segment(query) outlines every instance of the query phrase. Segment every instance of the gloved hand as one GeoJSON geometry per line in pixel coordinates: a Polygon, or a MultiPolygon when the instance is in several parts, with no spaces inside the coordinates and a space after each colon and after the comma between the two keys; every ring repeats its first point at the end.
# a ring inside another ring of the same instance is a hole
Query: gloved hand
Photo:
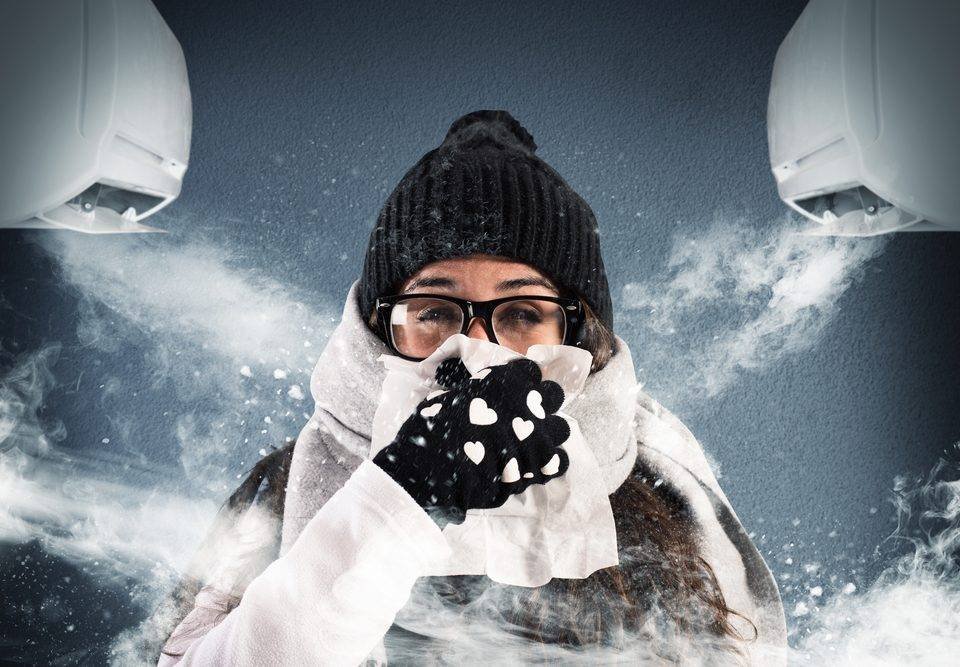
{"type": "Polygon", "coordinates": [[[556,382],[542,380],[540,368],[531,360],[523,358],[481,370],[473,378],[459,357],[442,362],[436,372],[437,382],[446,389],[428,395],[401,427],[393,441],[374,456],[373,461],[402,486],[442,529],[447,522],[462,523],[466,510],[500,507],[513,494],[520,493],[532,484],[542,484],[565,473],[569,464],[568,455],[561,446],[571,434],[566,420],[554,414],[564,401],[563,390],[556,382]]]}

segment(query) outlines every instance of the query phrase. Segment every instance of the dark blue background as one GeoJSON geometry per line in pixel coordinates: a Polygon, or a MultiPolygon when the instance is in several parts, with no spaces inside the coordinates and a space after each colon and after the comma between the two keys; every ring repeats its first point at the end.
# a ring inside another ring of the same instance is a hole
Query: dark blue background
{"type": "MultiPolygon", "coordinates": [[[[784,1],[571,3],[350,3],[157,0],[156,4],[184,47],[195,108],[191,161],[180,199],[153,220],[180,237],[194,235],[221,243],[248,264],[327,303],[339,304],[359,270],[363,248],[379,207],[405,170],[440,141],[451,121],[478,108],[506,108],[535,136],[539,153],[590,203],[597,215],[615,307],[624,285],[657,274],[677,233],[706,228],[716,216],[735,216],[762,230],[784,214],[768,167],[765,114],[770,73],[776,49],[805,3],[784,1]]],[[[885,502],[895,474],[923,472],[960,433],[960,300],[957,262],[960,234],[900,234],[869,264],[865,277],[842,296],[839,311],[816,347],[744,376],[714,398],[671,405],[723,468],[721,484],[748,530],[754,531],[782,584],[801,561],[855,559],[870,552],[892,529],[885,502]]],[[[0,322],[3,348],[16,353],[56,339],[65,345],[57,375],[67,382],[91,362],[75,340],[76,300],[49,275],[49,260],[26,241],[37,232],[1,233],[0,298],[8,304],[0,322]]],[[[92,397],[54,390],[44,410],[65,422],[70,447],[105,431],[92,397]]],[[[61,637],[58,630],[33,627],[58,654],[105,639],[61,637]]],[[[13,588],[28,600],[60,571],[53,565],[13,588]]],[[[149,397],[148,426],[173,398],[159,391],[149,397]]],[[[133,350],[108,362],[137,369],[140,356],[133,350]]],[[[138,611],[119,607],[111,627],[123,627],[138,611]]],[[[657,397],[657,368],[645,368],[646,388],[657,397]]],[[[632,345],[643,345],[626,328],[619,331],[632,345]]],[[[100,597],[78,587],[73,595],[100,597]]]]}

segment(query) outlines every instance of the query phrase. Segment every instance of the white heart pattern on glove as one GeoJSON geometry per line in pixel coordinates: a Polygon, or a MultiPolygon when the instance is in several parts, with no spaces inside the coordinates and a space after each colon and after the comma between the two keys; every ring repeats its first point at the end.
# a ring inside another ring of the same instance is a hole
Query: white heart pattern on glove
{"type": "Polygon", "coordinates": [[[497,414],[493,409],[488,407],[486,401],[482,398],[475,398],[470,402],[469,413],[469,418],[471,423],[475,425],[491,425],[497,421],[497,414]]]}
{"type": "Polygon", "coordinates": [[[532,422],[516,416],[512,421],[512,427],[519,440],[522,441],[528,437],[534,430],[534,426],[532,422]]]}
{"type": "Polygon", "coordinates": [[[512,483],[517,481],[520,479],[519,468],[516,458],[511,458],[502,470],[502,481],[505,483],[512,483]]]}
{"type": "Polygon", "coordinates": [[[526,400],[527,407],[533,415],[540,419],[545,419],[545,411],[542,405],[542,395],[537,390],[531,390],[528,394],[526,400]]]}
{"type": "Polygon", "coordinates": [[[559,471],[560,460],[558,455],[555,453],[548,463],[541,468],[541,473],[545,475],[550,476],[555,474],[559,471]]]}
{"type": "Polygon", "coordinates": [[[437,403],[421,409],[420,413],[423,417],[430,418],[436,416],[439,412],[442,407],[442,403],[437,403]]]}
{"type": "Polygon", "coordinates": [[[466,455],[476,464],[480,464],[483,459],[485,452],[483,444],[479,441],[469,441],[464,444],[463,448],[466,455]]]}

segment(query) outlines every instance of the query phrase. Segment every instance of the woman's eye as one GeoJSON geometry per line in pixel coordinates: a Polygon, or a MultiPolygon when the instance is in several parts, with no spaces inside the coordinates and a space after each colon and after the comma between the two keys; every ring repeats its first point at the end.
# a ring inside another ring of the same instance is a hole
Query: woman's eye
{"type": "Polygon", "coordinates": [[[453,313],[448,309],[443,309],[431,308],[422,310],[418,314],[416,319],[420,322],[446,322],[453,319],[453,313]]]}
{"type": "Polygon", "coordinates": [[[539,324],[543,319],[540,313],[534,309],[530,308],[515,307],[509,309],[500,315],[500,320],[505,323],[528,324],[539,324]]]}

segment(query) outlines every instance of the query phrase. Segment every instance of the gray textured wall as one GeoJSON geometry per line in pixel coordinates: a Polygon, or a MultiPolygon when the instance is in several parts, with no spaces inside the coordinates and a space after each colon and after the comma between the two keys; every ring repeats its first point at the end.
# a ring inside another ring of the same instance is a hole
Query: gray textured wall
{"type": "MultiPolygon", "coordinates": [[[[173,234],[148,241],[153,251],[174,253],[195,239],[222,250],[233,266],[284,285],[321,313],[337,308],[359,268],[364,243],[379,207],[403,172],[441,139],[450,122],[468,110],[507,108],[532,132],[542,155],[588,200],[598,216],[620,333],[631,345],[645,386],[688,424],[720,467],[722,485],[747,528],[755,532],[784,587],[802,579],[801,563],[824,562],[845,580],[867,575],[875,565],[864,559],[892,528],[886,499],[895,475],[924,472],[946,446],[960,438],[960,300],[957,262],[960,234],[901,235],[854,255],[859,266],[819,308],[771,335],[802,339],[795,350],[761,344],[750,369],[721,358],[725,380],[712,392],[698,386],[697,356],[719,336],[735,336],[764,312],[766,282],[745,302],[719,300],[702,313],[693,309],[674,318],[682,327],[672,359],[670,335],[652,335],[634,290],[657,293],[679,270],[667,265],[686,239],[699,239],[708,258],[722,252],[709,246],[728,229],[743,241],[745,257],[727,247],[719,270],[736,279],[741,261],[776,262],[767,247],[794,243],[776,231],[787,223],[767,163],[765,115],[769,76],[776,49],[805,3],[795,2],[531,3],[442,3],[192,2],[158,0],[157,5],[185,48],[196,115],[191,163],[180,200],[154,220],[173,234]]],[[[0,234],[3,362],[56,340],[63,345],[42,416],[64,423],[62,448],[89,451],[111,436],[141,465],[138,480],[149,487],[151,470],[176,477],[178,444],[171,432],[183,407],[182,385],[164,384],[157,368],[176,369],[176,361],[157,365],[149,327],[111,347],[90,331],[82,285],[115,280],[106,272],[84,283],[82,254],[104,249],[104,259],[149,273],[115,238],[51,254],[37,232],[0,234]],[[108,395],[96,389],[113,379],[125,389],[108,395]]],[[[249,445],[231,445],[225,459],[255,457],[254,424],[234,418],[232,434],[252,435],[249,445]]],[[[104,636],[129,623],[139,612],[119,602],[104,636]]],[[[137,320],[136,309],[119,311],[103,298],[110,327],[137,320]]],[[[50,565],[20,584],[39,602],[50,565]]],[[[68,648],[82,645],[60,631],[32,628],[68,648]]],[[[272,436],[292,435],[302,416],[297,411],[272,436]]],[[[61,594],[75,599],[90,594],[74,588],[61,594]]],[[[828,247],[847,257],[843,243],[828,247]]]]}

